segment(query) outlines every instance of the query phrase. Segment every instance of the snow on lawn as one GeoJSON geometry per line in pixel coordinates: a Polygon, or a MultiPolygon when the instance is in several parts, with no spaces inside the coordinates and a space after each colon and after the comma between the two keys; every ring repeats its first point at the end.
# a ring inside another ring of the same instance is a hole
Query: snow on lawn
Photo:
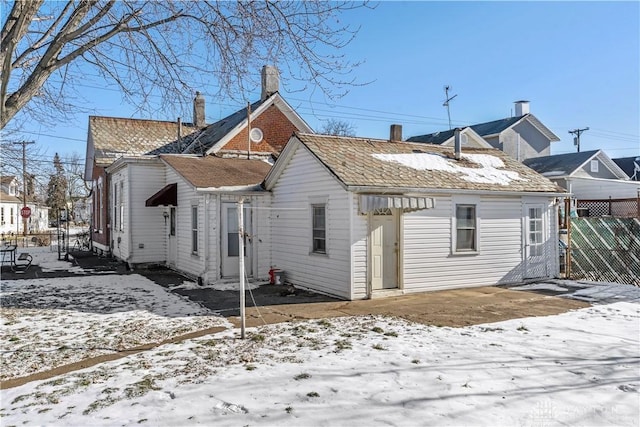
{"type": "Polygon", "coordinates": [[[461,328],[442,328],[415,324],[401,319],[367,316],[277,324],[249,330],[246,340],[239,340],[235,330],[165,346],[94,367],[0,392],[2,425],[151,425],[156,426],[223,425],[475,425],[638,425],[640,410],[640,367],[639,360],[640,312],[638,303],[619,302],[607,305],[599,305],[554,316],[527,318],[461,328]]]}
{"type": "MultiPolygon", "coordinates": [[[[231,326],[225,319],[213,315],[205,308],[165,289],[140,275],[105,275],[6,281],[0,282],[1,292],[0,320],[2,324],[0,335],[0,378],[4,380],[48,370],[54,367],[79,361],[87,358],[164,340],[187,333],[216,326],[231,326]]],[[[45,264],[57,270],[58,264],[66,264],[68,270],[73,270],[69,262],[48,260],[45,264]]]]}

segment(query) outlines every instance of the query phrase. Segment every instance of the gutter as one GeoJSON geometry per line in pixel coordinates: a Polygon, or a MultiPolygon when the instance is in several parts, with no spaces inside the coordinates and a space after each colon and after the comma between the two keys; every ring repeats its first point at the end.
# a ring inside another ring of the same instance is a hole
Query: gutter
{"type": "Polygon", "coordinates": [[[387,187],[357,186],[346,186],[347,190],[355,193],[370,194],[397,195],[410,196],[415,195],[426,196],[434,194],[448,194],[481,195],[504,196],[536,196],[565,197],[571,193],[565,192],[546,192],[542,191],[538,192],[528,191],[507,191],[485,190],[444,189],[438,189],[387,187]]]}

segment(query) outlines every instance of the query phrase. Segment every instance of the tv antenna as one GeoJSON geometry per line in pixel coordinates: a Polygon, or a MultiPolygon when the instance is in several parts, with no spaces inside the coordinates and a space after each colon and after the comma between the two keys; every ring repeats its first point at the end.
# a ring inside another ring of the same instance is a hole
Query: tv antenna
{"type": "Polygon", "coordinates": [[[451,130],[452,129],[451,122],[450,110],[449,105],[450,101],[454,99],[457,95],[457,94],[450,97],[449,96],[449,92],[452,88],[448,85],[445,85],[444,87],[446,99],[443,104],[444,107],[446,107],[448,116],[449,129],[451,130]]]}

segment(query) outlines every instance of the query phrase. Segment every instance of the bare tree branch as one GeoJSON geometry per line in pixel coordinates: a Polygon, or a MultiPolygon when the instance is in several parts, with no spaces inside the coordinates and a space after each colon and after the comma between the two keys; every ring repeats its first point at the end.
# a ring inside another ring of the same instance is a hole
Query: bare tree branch
{"type": "Polygon", "coordinates": [[[366,3],[285,0],[281,1],[264,0],[247,2],[190,1],[178,0],[148,1],[124,0],[70,0],[66,2],[46,2],[42,0],[3,1],[10,6],[3,9],[0,92],[0,128],[4,128],[19,112],[32,115],[55,117],[75,109],[71,101],[76,93],[83,94],[74,83],[82,81],[92,71],[120,89],[124,100],[142,108],[151,108],[146,102],[150,96],[160,95],[162,101],[158,108],[187,104],[201,84],[212,80],[218,83],[218,95],[235,95],[239,101],[259,80],[255,72],[265,64],[274,64],[284,72],[283,85],[289,80],[307,82],[332,97],[341,95],[355,82],[350,73],[356,64],[342,55],[341,50],[352,41],[357,31],[338,21],[341,14],[368,7],[366,3]]]}

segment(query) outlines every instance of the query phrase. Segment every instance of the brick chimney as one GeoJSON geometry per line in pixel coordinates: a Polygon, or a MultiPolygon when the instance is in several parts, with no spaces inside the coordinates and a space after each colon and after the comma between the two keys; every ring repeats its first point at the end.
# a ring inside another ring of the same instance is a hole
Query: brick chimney
{"type": "Polygon", "coordinates": [[[515,116],[518,117],[525,115],[530,113],[529,101],[523,100],[519,100],[521,101],[515,101],[515,116]]]}
{"type": "Polygon", "coordinates": [[[205,116],[205,100],[202,94],[197,90],[196,95],[194,100],[193,123],[196,127],[201,128],[206,125],[205,116]]]}
{"type": "Polygon", "coordinates": [[[392,124],[390,127],[390,135],[389,140],[393,142],[398,142],[402,141],[402,125],[398,124],[392,124]]]}
{"type": "Polygon", "coordinates": [[[279,91],[279,72],[276,67],[272,66],[265,65],[262,69],[261,76],[262,88],[261,97],[261,101],[263,101],[273,94],[279,91]]]}

